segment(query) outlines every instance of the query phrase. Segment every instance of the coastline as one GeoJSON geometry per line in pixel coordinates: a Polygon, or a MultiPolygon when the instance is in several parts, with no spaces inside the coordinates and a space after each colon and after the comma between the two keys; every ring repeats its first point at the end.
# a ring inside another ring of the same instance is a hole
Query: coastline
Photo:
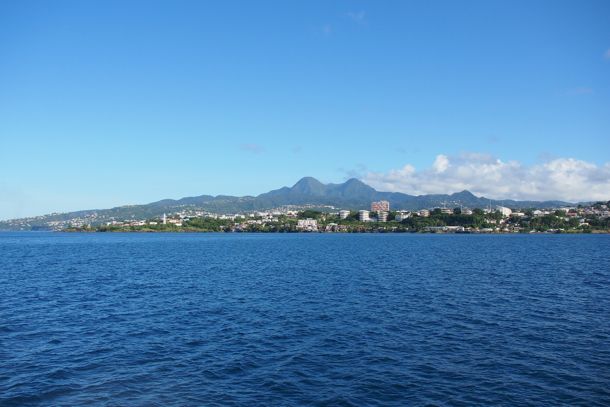
{"type": "Polygon", "coordinates": [[[288,232],[268,231],[247,231],[235,232],[213,231],[189,230],[119,230],[109,231],[87,230],[0,230],[0,234],[92,234],[173,234],[177,235],[184,234],[195,234],[250,235],[266,235],[273,234],[296,235],[360,235],[364,234],[373,235],[463,235],[490,236],[517,236],[530,235],[534,236],[547,235],[610,235],[610,230],[574,231],[552,232],[541,232],[537,231],[527,232],[438,232],[416,231],[399,232],[385,231],[366,231],[344,232],[333,232],[319,231],[315,232],[295,231],[288,232]]]}

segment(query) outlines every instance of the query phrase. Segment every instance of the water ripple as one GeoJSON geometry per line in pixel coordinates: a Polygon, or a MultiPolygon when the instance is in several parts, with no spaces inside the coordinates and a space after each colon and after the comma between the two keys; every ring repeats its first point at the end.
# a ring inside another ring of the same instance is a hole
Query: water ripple
{"type": "Polygon", "coordinates": [[[610,405],[610,236],[259,235],[187,234],[92,234],[0,233],[0,406],[47,405],[227,406],[310,405],[318,406],[491,405],[610,405]]]}

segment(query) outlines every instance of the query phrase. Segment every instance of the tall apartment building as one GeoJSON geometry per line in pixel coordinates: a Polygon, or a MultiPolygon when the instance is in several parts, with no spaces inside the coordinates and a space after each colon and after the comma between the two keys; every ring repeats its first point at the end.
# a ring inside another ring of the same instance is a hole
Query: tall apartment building
{"type": "Polygon", "coordinates": [[[388,212],[384,211],[379,211],[378,214],[378,222],[387,222],[388,214],[388,212]]]}
{"type": "Polygon", "coordinates": [[[345,219],[350,215],[350,211],[348,210],[341,210],[340,209],[339,214],[340,219],[345,219]]]}
{"type": "Polygon", "coordinates": [[[360,210],[359,213],[359,219],[361,222],[368,221],[370,220],[369,213],[369,211],[365,210],[360,210]]]}
{"type": "Polygon", "coordinates": [[[379,201],[373,202],[371,204],[371,211],[376,212],[384,211],[389,213],[390,209],[390,205],[388,201],[385,201],[381,200],[383,201],[379,201]]]}

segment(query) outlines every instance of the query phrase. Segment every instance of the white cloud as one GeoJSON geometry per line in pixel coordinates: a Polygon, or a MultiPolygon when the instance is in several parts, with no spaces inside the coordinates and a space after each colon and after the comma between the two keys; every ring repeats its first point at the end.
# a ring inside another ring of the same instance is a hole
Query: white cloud
{"type": "Polygon", "coordinates": [[[604,58],[606,59],[610,59],[610,49],[607,49],[604,54],[604,58]]]}
{"type": "Polygon", "coordinates": [[[433,164],[433,169],[434,169],[436,173],[441,173],[446,171],[449,166],[449,160],[447,156],[441,154],[437,156],[433,164]]]}
{"type": "Polygon", "coordinates": [[[358,24],[365,24],[366,22],[365,17],[366,19],[366,15],[365,11],[361,11],[355,12],[351,11],[353,12],[348,12],[347,15],[352,21],[358,24]]]}
{"type": "Polygon", "coordinates": [[[527,166],[515,161],[503,161],[489,155],[474,153],[466,153],[456,156],[438,155],[430,168],[418,171],[409,163],[400,169],[391,170],[385,173],[369,172],[362,177],[363,181],[379,190],[401,192],[418,195],[424,194],[450,193],[468,190],[477,195],[481,195],[494,199],[545,200],[564,200],[569,201],[610,200],[610,162],[600,166],[584,161],[571,158],[561,158],[553,159],[542,164],[527,166]]]}

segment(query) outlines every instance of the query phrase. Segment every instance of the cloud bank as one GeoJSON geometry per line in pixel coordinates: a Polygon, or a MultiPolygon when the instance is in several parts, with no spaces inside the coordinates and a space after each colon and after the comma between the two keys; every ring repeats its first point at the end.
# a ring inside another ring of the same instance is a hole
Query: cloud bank
{"type": "Polygon", "coordinates": [[[584,161],[568,158],[553,159],[541,164],[527,166],[515,161],[505,162],[490,155],[474,153],[468,153],[455,156],[438,155],[430,168],[419,170],[408,164],[401,168],[384,172],[368,172],[361,178],[364,182],[381,191],[403,192],[416,195],[425,194],[442,194],[468,190],[475,194],[495,199],[538,200],[562,200],[574,202],[600,200],[610,200],[610,161],[601,166],[584,161]]]}

